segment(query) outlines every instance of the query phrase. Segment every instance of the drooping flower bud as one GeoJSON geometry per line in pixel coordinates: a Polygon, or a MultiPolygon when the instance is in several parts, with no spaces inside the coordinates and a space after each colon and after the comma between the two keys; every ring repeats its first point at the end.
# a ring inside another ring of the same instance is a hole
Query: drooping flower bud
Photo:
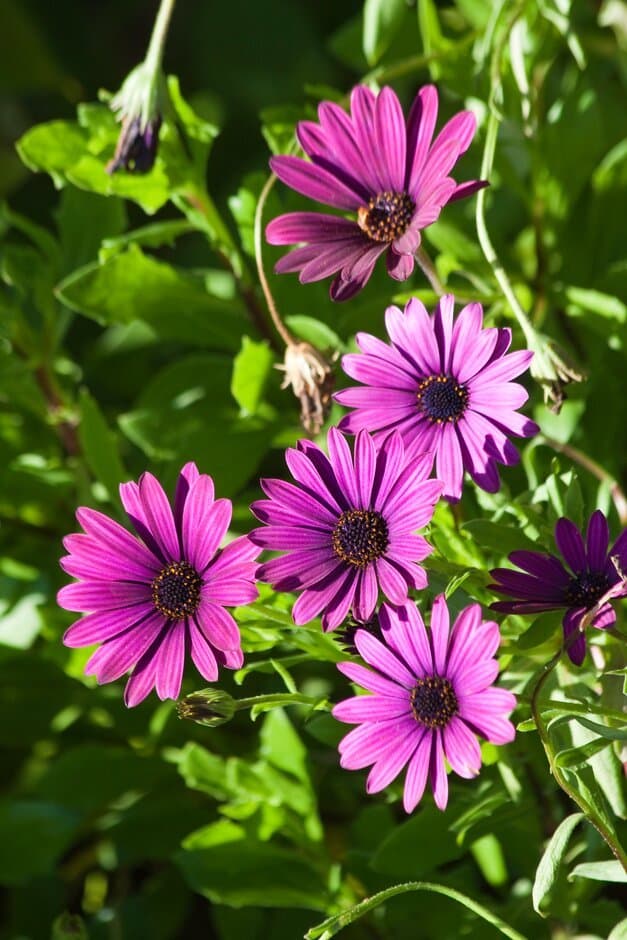
{"type": "Polygon", "coordinates": [[[216,727],[231,720],[236,710],[235,700],[227,693],[219,689],[207,688],[189,694],[177,703],[177,711],[180,718],[194,721],[207,727],[216,727]]]}
{"type": "Polygon", "coordinates": [[[146,60],[128,75],[119,92],[111,99],[110,106],[117,116],[122,125],[114,156],[105,169],[111,175],[121,169],[135,173],[148,173],[152,168],[156,158],[162,117],[168,101],[166,82],[160,66],[155,67],[146,60]]]}

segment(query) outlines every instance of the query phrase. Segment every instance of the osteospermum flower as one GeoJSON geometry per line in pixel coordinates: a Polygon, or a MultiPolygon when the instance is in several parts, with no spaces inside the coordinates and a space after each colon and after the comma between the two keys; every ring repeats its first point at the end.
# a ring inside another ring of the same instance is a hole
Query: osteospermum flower
{"type": "Polygon", "coordinates": [[[332,630],[341,624],[351,609],[356,619],[367,622],[376,607],[379,590],[394,603],[403,603],[410,588],[424,588],[428,582],[423,568],[417,564],[433,550],[422,536],[413,534],[429,522],[442,487],[439,481],[425,479],[430,463],[428,456],[407,464],[402,440],[396,433],[387,438],[377,450],[368,432],[358,434],[352,454],[343,434],[331,427],[327,438],[329,457],[313,442],[300,440],[296,448],[286,450],[286,462],[296,484],[272,478],[260,481],[267,498],[253,503],[251,509],[264,526],[252,531],[249,537],[260,547],[287,552],[259,567],[257,576],[281,591],[303,591],[293,607],[294,623],[305,624],[321,612],[324,630],[332,630]]]}
{"type": "Polygon", "coordinates": [[[412,812],[422,797],[428,777],[437,807],[443,810],[449,801],[445,758],[458,775],[469,779],[479,772],[482,759],[476,733],[497,745],[513,741],[515,729],[507,717],[517,704],[512,692],[492,686],[498,674],[498,664],[493,657],[501,641],[497,623],[482,620],[480,605],[474,603],[462,610],[450,631],[450,618],[444,595],[439,595],[434,601],[429,632],[412,601],[398,608],[383,605],[379,614],[384,636],[382,642],[366,631],[357,631],[355,641],[359,654],[375,672],[353,662],[340,663],[337,668],[352,681],[373,694],[346,699],[334,707],[333,715],[342,722],[359,725],[340,741],[341,767],[357,770],[372,765],[367,781],[367,793],[375,793],[387,787],[407,765],[403,802],[406,812],[412,812]]]}
{"type": "Polygon", "coordinates": [[[458,185],[449,174],[460,156],[469,148],[477,124],[471,111],[457,113],[432,141],[439,106],[435,86],[425,86],[419,90],[406,122],[399,100],[393,90],[386,86],[376,95],[363,84],[352,90],[350,116],[337,103],[321,102],[318,111],[319,123],[304,121],[297,125],[297,138],[309,161],[295,156],[275,156],[269,162],[276,176],[297,192],[351,215],[347,217],[306,212],[289,213],[271,221],[266,230],[267,241],[276,245],[302,244],[282,258],[274,268],[278,273],[298,272],[302,284],[335,275],[331,288],[331,299],[339,301],[353,297],[367,282],[380,255],[387,253],[387,272],[397,280],[406,280],[414,269],[414,255],[420,244],[420,231],[435,221],[446,203],[471,195],[487,183],[475,180],[458,185]]]}
{"type": "Polygon", "coordinates": [[[564,639],[568,654],[573,663],[580,665],[585,657],[586,645],[582,622],[591,611],[591,625],[600,628],[606,628],[615,622],[617,617],[609,599],[627,595],[625,576],[627,572],[627,530],[624,530],[608,551],[609,533],[607,520],[601,511],[597,510],[589,518],[585,543],[577,527],[568,518],[559,518],[555,528],[555,543],[564,561],[554,555],[521,550],[512,552],[508,557],[522,572],[500,567],[489,572],[496,583],[489,586],[494,592],[514,599],[492,603],[491,608],[507,613],[519,614],[565,609],[563,620],[564,639]]]}
{"type": "Polygon", "coordinates": [[[357,333],[356,341],[362,353],[345,355],[342,360],[343,371],[364,385],[336,393],[335,400],[355,410],[341,420],[339,427],[353,434],[367,427],[378,439],[396,428],[401,434],[409,451],[432,452],[438,477],[444,484],[443,495],[452,500],[460,499],[465,469],[479,487],[493,493],[500,485],[496,461],[508,465],[517,463],[520,457],[507,435],[530,436],[538,431],[538,425],[516,411],[529,397],[523,386],[511,380],[526,369],[534,353],[524,350],[506,354],[511,341],[510,329],[482,329],[483,313],[480,303],[468,304],[454,319],[454,296],[444,295],[430,318],[422,302],[413,297],[402,311],[393,305],[387,309],[384,321],[391,341],[389,345],[369,334],[357,333]]]}
{"type": "Polygon", "coordinates": [[[211,682],[217,678],[219,664],[235,670],[243,663],[238,626],[225,607],[246,604],[257,598],[254,576],[258,548],[246,537],[238,538],[218,550],[231,521],[231,501],[215,498],[212,477],[199,473],[194,463],[185,464],[178,478],[173,511],[159,482],[150,472],[120,487],[121,500],[139,538],[100,512],[82,506],[75,514],[85,533],[69,535],[63,541],[69,554],[60,561],[63,570],[79,580],[60,589],[57,602],[66,609],[87,614],[68,629],[63,642],[71,647],[101,644],[85,665],[86,674],[95,675],[99,683],[112,681],[132,670],[125,692],[126,705],[134,706],[144,699],[154,686],[160,699],[178,697],[187,649],[199,672],[211,682]]]}

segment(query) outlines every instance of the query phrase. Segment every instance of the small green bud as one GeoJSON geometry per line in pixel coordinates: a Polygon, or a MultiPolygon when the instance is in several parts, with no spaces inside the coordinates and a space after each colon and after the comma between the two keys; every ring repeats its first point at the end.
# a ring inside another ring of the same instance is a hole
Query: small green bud
{"type": "Polygon", "coordinates": [[[234,715],[236,708],[236,701],[227,693],[218,689],[209,688],[191,693],[176,704],[179,718],[191,720],[208,727],[216,727],[230,720],[234,715]]]}

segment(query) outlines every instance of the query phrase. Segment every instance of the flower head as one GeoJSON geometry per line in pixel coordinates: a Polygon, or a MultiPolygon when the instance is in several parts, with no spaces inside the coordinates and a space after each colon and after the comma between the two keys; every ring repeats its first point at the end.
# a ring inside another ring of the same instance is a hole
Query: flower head
{"type": "Polygon", "coordinates": [[[616,614],[610,602],[611,598],[627,596],[627,582],[624,574],[627,570],[627,530],[624,530],[608,551],[609,530],[606,518],[600,510],[595,510],[589,519],[585,543],[577,527],[568,518],[559,518],[555,528],[555,542],[563,560],[554,555],[521,550],[512,552],[508,559],[522,571],[500,568],[489,572],[496,583],[488,586],[495,592],[513,599],[492,603],[491,608],[507,613],[521,614],[564,609],[563,623],[564,637],[568,654],[573,663],[580,665],[585,657],[586,646],[583,628],[590,614],[592,626],[606,628],[615,622],[616,614]]]}
{"type": "Polygon", "coordinates": [[[105,169],[111,175],[121,169],[136,173],[146,173],[151,170],[155,162],[163,113],[167,105],[168,97],[165,79],[160,67],[147,59],[133,70],[127,77],[118,93],[111,99],[110,106],[122,125],[114,156],[105,169]]]}
{"type": "Polygon", "coordinates": [[[499,665],[493,657],[501,641],[497,623],[483,622],[479,604],[473,604],[462,610],[450,631],[449,613],[443,594],[434,600],[429,632],[413,602],[396,608],[383,604],[379,615],[384,637],[381,641],[366,631],[358,631],[354,639],[360,655],[375,671],[352,662],[340,663],[337,668],[352,681],[373,694],[346,699],[334,707],[333,715],[342,722],[359,725],[340,741],[341,767],[357,770],[372,765],[367,781],[367,793],[376,793],[388,786],[407,764],[403,804],[409,814],[420,802],[429,776],[437,808],[445,809],[448,799],[448,784],[444,758],[461,777],[470,778],[478,774],[482,760],[476,733],[497,745],[513,741],[515,729],[507,717],[517,704],[513,693],[493,686],[499,665]]]}
{"type": "Polygon", "coordinates": [[[297,484],[274,479],[260,481],[267,498],[253,503],[252,511],[264,525],[251,533],[250,537],[260,547],[287,552],[259,567],[257,576],[282,591],[303,591],[293,607],[294,623],[305,624],[321,612],[324,630],[332,630],[339,626],[351,610],[357,620],[368,621],[376,607],[379,590],[394,603],[402,603],[407,597],[409,588],[424,588],[428,582],[423,568],[417,564],[432,551],[425,539],[412,533],[429,523],[442,488],[440,481],[424,479],[430,466],[429,458],[418,458],[408,464],[400,435],[390,435],[377,449],[366,430],[357,435],[353,455],[342,433],[331,427],[327,438],[329,457],[313,442],[301,440],[296,449],[286,450],[286,463],[297,484]]]}
{"type": "Polygon", "coordinates": [[[79,580],[60,589],[57,600],[62,608],[87,614],[65,632],[64,644],[73,647],[101,644],[85,665],[86,674],[95,675],[99,683],[112,681],[132,670],[125,692],[126,705],[134,706],[144,699],[154,686],[160,699],[178,697],[187,648],[198,670],[209,682],[217,679],[219,665],[239,669],[243,661],[238,626],[224,607],[250,603],[258,596],[254,582],[255,560],[259,551],[247,537],[238,538],[218,550],[231,521],[231,501],[215,498],[212,477],[199,473],[194,463],[185,464],[178,478],[173,511],[159,482],[150,472],[120,487],[122,503],[139,538],[100,512],[83,507],[75,514],[85,533],[69,535],[63,541],[69,554],[60,560],[63,570],[79,580]]]}
{"type": "Polygon", "coordinates": [[[482,329],[483,315],[481,304],[468,304],[454,320],[454,297],[448,294],[441,299],[431,318],[421,302],[413,297],[402,311],[393,305],[385,311],[389,345],[367,333],[356,334],[361,353],[344,355],[342,362],[343,371],[364,385],[336,393],[335,400],[355,410],[340,421],[340,429],[353,433],[368,427],[378,439],[397,428],[410,452],[432,452],[438,478],[444,482],[443,496],[453,500],[460,499],[465,469],[479,487],[492,492],[500,487],[497,462],[514,465],[520,457],[506,435],[531,436],[539,430],[536,424],[516,411],[529,397],[524,387],[511,380],[526,369],[533,353],[525,350],[506,354],[512,338],[509,328],[482,329]]]}
{"type": "Polygon", "coordinates": [[[298,272],[302,284],[336,275],[331,286],[331,298],[339,302],[355,295],[368,281],[378,258],[386,252],[388,273],[397,280],[406,280],[414,269],[414,255],[420,244],[420,231],[435,221],[446,203],[468,196],[487,184],[483,181],[471,181],[458,185],[449,174],[460,156],[469,148],[476,128],[475,116],[467,110],[452,117],[432,143],[438,108],[436,87],[427,85],[419,91],[406,121],[395,91],[385,86],[377,95],[361,84],[352,90],[350,116],[337,103],[321,102],[318,111],[319,123],[308,121],[298,123],[297,138],[309,161],[293,156],[274,156],[269,163],[276,176],[297,192],[350,214],[350,217],[304,212],[288,213],[273,220],[266,229],[267,242],[277,245],[301,244],[281,259],[275,268],[278,273],[298,272]]]}
{"type": "Polygon", "coordinates": [[[283,363],[276,367],[285,373],[281,388],[286,390],[289,386],[300,403],[301,408],[300,421],[305,430],[313,434],[319,433],[327,418],[332,405],[332,393],[335,383],[335,377],[330,363],[317,348],[306,342],[296,342],[287,344],[283,363]]]}

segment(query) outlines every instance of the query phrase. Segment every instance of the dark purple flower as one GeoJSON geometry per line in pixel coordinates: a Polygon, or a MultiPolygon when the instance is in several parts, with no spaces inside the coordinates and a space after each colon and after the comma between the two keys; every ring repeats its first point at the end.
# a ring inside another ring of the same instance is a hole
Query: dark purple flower
{"type": "Polygon", "coordinates": [[[139,538],[100,512],[82,506],[75,514],[85,533],[69,535],[63,541],[69,554],[60,560],[63,570],[79,580],[60,589],[57,601],[63,608],[88,614],[68,628],[63,641],[70,648],[101,644],[86,664],[85,673],[95,675],[99,683],[110,682],[133,670],[125,691],[126,704],[133,707],[144,699],[154,686],[160,699],[178,697],[187,650],[199,671],[210,682],[218,678],[218,663],[233,669],[241,667],[243,659],[237,622],[223,607],[250,603],[258,596],[254,582],[255,560],[260,550],[246,537],[238,538],[218,550],[231,521],[231,501],[215,498],[212,477],[199,473],[194,463],[185,464],[178,478],[173,512],[163,489],[153,474],[143,473],[138,484],[130,482],[120,486],[121,500],[139,538]]]}
{"type": "Polygon", "coordinates": [[[301,244],[278,262],[276,272],[298,272],[302,284],[336,275],[331,286],[331,299],[338,301],[349,299],[365,286],[380,255],[387,253],[387,272],[398,281],[406,280],[414,269],[414,255],[420,244],[420,231],[435,221],[446,203],[468,196],[488,183],[475,180],[458,185],[449,174],[460,156],[469,148],[476,128],[475,116],[469,111],[459,112],[449,121],[432,143],[439,102],[434,85],[419,90],[406,121],[395,91],[386,86],[376,95],[362,84],[352,90],[350,115],[335,103],[321,102],[318,111],[319,123],[305,121],[298,123],[297,138],[309,161],[295,156],[274,156],[269,163],[279,179],[299,193],[346,213],[351,217],[304,212],[289,213],[273,220],[266,229],[267,242],[277,245],[301,244]]]}
{"type": "Polygon", "coordinates": [[[140,118],[124,118],[113,159],[106,165],[106,172],[111,175],[121,169],[131,172],[143,174],[149,172],[152,168],[156,158],[161,121],[162,117],[158,116],[142,127],[140,118]]]}
{"type": "Polygon", "coordinates": [[[262,480],[260,485],[269,499],[254,502],[251,509],[264,526],[252,531],[249,537],[260,547],[287,553],[260,566],[256,576],[281,591],[303,591],[293,607],[294,623],[305,624],[322,612],[323,629],[332,630],[340,625],[351,609],[356,620],[368,621],[376,607],[379,590],[394,603],[402,603],[407,597],[409,588],[424,588],[428,582],[423,568],[417,564],[431,552],[431,546],[414,531],[428,524],[441,491],[440,481],[424,479],[431,463],[428,457],[407,462],[401,437],[393,433],[377,449],[367,431],[357,435],[353,455],[343,435],[333,427],[328,434],[328,458],[317,444],[302,439],[296,448],[286,450],[286,463],[297,485],[277,479],[262,480]]]}
{"type": "Polygon", "coordinates": [[[476,733],[497,745],[513,741],[515,729],[507,717],[516,705],[515,695],[506,690],[492,687],[498,673],[498,663],[493,657],[500,643],[499,627],[492,621],[483,622],[479,604],[472,604],[460,612],[451,631],[449,613],[443,594],[435,598],[428,632],[413,601],[397,608],[383,604],[379,615],[384,637],[380,640],[365,631],[357,631],[355,641],[360,655],[376,672],[352,662],[338,664],[338,669],[352,681],[372,693],[344,700],[333,708],[334,717],[344,722],[359,725],[340,741],[341,767],[358,770],[373,764],[367,780],[367,793],[376,793],[388,786],[407,764],[403,804],[409,814],[421,800],[428,777],[438,809],[445,809],[448,799],[448,783],[444,758],[461,777],[472,778],[478,774],[482,760],[476,733]]]}
{"type": "Polygon", "coordinates": [[[595,510],[589,519],[585,543],[577,527],[568,518],[559,518],[555,528],[555,542],[564,561],[554,555],[521,550],[512,552],[508,559],[523,572],[502,568],[493,569],[490,573],[496,583],[488,586],[496,593],[513,598],[513,600],[496,602],[491,605],[493,609],[507,613],[519,614],[565,609],[563,619],[564,639],[569,657],[577,666],[583,662],[586,650],[585,635],[581,628],[583,619],[590,611],[592,626],[606,628],[615,622],[616,615],[609,599],[627,595],[627,588],[623,572],[627,572],[627,530],[624,530],[608,551],[609,533],[607,520],[601,510],[595,510]]]}
{"type": "Polygon", "coordinates": [[[518,462],[520,456],[506,435],[531,436],[539,430],[536,424],[516,411],[529,397],[523,386],[511,380],[526,369],[533,354],[525,349],[505,355],[511,341],[510,329],[483,329],[483,310],[479,303],[468,304],[454,320],[454,295],[442,297],[431,318],[421,302],[413,297],[402,311],[393,305],[386,310],[386,324],[390,345],[367,333],[358,333],[356,339],[362,353],[345,355],[342,360],[343,371],[364,385],[343,390],[335,395],[337,401],[356,410],[342,419],[338,427],[353,434],[366,427],[379,439],[395,429],[401,433],[409,453],[432,453],[438,479],[444,481],[443,495],[452,500],[460,499],[465,469],[479,487],[493,493],[501,486],[496,461],[510,466],[518,462]]]}

